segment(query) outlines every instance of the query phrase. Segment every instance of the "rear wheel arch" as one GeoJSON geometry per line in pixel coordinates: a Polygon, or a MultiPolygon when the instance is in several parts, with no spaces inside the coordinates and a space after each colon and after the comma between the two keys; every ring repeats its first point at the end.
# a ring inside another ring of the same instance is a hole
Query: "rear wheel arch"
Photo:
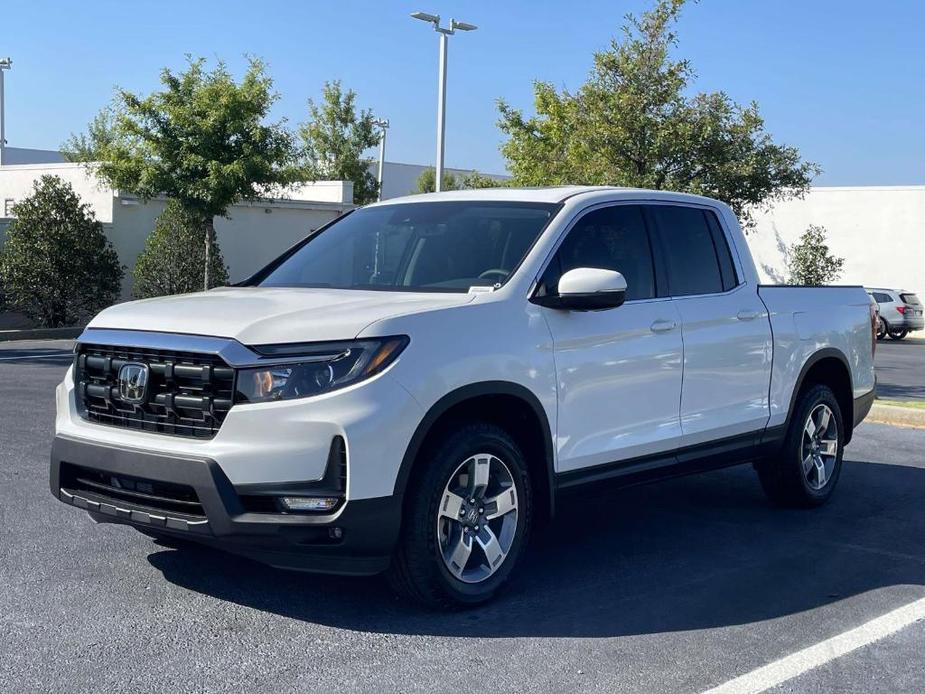
{"type": "Polygon", "coordinates": [[[851,440],[853,427],[854,403],[852,378],[847,358],[841,351],[835,348],[824,348],[809,357],[802,368],[791,396],[788,414],[788,423],[793,414],[799,396],[807,389],[816,384],[826,385],[832,390],[838,402],[845,424],[846,445],[851,440]]]}
{"type": "Polygon", "coordinates": [[[520,384],[504,381],[485,381],[464,386],[445,395],[428,410],[416,429],[404,454],[395,485],[394,494],[404,501],[406,489],[413,478],[415,466],[422,458],[421,453],[440,440],[455,422],[479,420],[494,424],[504,429],[517,441],[527,459],[537,514],[542,519],[551,518],[555,510],[554,457],[551,429],[545,410],[537,397],[528,389],[520,384]]]}

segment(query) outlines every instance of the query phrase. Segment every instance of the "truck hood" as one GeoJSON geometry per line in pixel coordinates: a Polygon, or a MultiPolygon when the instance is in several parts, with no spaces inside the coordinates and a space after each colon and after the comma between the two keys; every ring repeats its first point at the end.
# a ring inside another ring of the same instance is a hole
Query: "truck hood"
{"type": "Polygon", "coordinates": [[[364,328],[381,319],[464,304],[473,300],[476,294],[420,293],[326,289],[226,287],[205,292],[148,299],[118,304],[101,312],[89,323],[88,328],[124,329],[205,335],[231,338],[250,345],[349,339],[356,337],[364,328]]]}

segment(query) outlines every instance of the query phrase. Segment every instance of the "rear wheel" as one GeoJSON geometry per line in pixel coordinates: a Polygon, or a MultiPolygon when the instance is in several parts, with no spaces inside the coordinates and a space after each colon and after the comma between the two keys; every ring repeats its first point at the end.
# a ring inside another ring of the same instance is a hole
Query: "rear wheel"
{"type": "Polygon", "coordinates": [[[824,385],[813,385],[806,389],[798,399],[782,449],[777,457],[762,462],[758,467],[759,478],[765,492],[773,502],[787,506],[814,507],[824,504],[833,493],[841,472],[845,426],[837,400],[831,389],[824,385]]]}
{"type": "Polygon", "coordinates": [[[503,430],[488,423],[470,423],[460,427],[425,454],[420,477],[409,491],[401,538],[387,576],[392,586],[405,597],[429,607],[455,607],[475,605],[489,600],[507,580],[526,544],[531,518],[531,490],[524,456],[515,441],[503,430]]]}
{"type": "Polygon", "coordinates": [[[906,329],[889,329],[889,337],[894,340],[901,340],[907,336],[908,332],[906,329]]]}
{"type": "Polygon", "coordinates": [[[887,335],[888,331],[887,325],[883,318],[878,318],[877,330],[876,337],[879,340],[885,339],[887,335]]]}

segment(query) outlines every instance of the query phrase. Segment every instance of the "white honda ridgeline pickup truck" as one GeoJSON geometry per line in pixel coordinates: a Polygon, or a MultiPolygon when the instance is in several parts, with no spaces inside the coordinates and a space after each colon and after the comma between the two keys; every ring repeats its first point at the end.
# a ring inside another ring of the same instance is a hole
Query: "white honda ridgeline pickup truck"
{"type": "Polygon", "coordinates": [[[449,606],[485,602],[508,580],[527,543],[532,524],[554,514],[557,497],[579,485],[630,484],[750,461],[770,499],[785,505],[818,506],[831,496],[840,476],[843,451],[874,400],[875,315],[861,287],[808,288],[760,285],[745,239],[730,207],[713,200],[689,195],[618,188],[560,187],[448,192],[393,200],[352,211],[313,233],[237,287],[118,304],[97,315],[79,338],[72,367],[57,390],[56,434],[51,455],[50,490],[63,502],[88,511],[95,521],[124,523],[161,540],[190,539],[279,567],[342,574],[387,573],[398,591],[426,605],[449,606]]]}

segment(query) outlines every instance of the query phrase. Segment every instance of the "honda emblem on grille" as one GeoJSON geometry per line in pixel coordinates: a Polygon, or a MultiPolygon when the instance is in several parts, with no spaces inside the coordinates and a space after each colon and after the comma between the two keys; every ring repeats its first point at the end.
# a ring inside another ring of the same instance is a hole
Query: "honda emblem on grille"
{"type": "Polygon", "coordinates": [[[119,368],[118,376],[118,380],[120,399],[127,403],[136,404],[142,404],[145,400],[149,373],[149,369],[146,364],[138,363],[126,363],[119,368]]]}

